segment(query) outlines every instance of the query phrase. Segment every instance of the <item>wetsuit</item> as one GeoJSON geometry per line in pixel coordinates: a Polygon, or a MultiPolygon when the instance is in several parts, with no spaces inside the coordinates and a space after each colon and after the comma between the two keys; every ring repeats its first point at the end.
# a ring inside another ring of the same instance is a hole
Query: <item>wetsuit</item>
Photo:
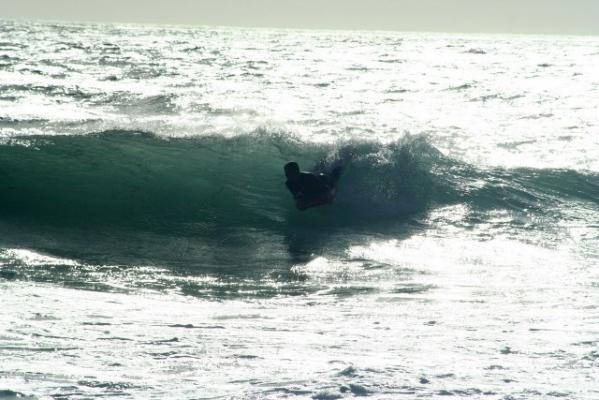
{"type": "Polygon", "coordinates": [[[296,201],[296,208],[303,210],[316,206],[332,203],[335,197],[336,191],[336,183],[340,176],[341,172],[341,166],[333,168],[330,174],[322,174],[324,173],[315,174],[304,172],[300,172],[296,180],[286,180],[286,185],[296,201]]]}
{"type": "Polygon", "coordinates": [[[295,181],[286,180],[286,186],[293,195],[295,199],[313,199],[327,194],[331,188],[327,182],[324,174],[320,174],[317,176],[313,174],[304,172],[300,172],[299,176],[295,181]]]}

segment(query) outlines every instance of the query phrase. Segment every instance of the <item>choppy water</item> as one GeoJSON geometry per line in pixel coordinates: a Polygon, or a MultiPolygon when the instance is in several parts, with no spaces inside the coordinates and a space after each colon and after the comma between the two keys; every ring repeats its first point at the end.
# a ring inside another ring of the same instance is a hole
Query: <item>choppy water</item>
{"type": "Polygon", "coordinates": [[[20,23],[2,21],[0,31],[0,399],[169,398],[303,399],[374,398],[599,399],[599,142],[599,38],[422,34],[20,23]],[[346,165],[334,206],[298,212],[283,185],[282,164],[295,159],[308,170],[342,162],[346,165]]]}

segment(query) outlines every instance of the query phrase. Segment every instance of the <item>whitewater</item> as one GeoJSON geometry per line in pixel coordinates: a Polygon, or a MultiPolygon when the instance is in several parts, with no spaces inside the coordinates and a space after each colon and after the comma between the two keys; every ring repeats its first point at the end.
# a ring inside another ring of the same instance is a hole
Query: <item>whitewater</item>
{"type": "Polygon", "coordinates": [[[0,400],[25,399],[349,399],[595,399],[599,398],[599,37],[586,37],[296,30],[0,21],[0,400]],[[320,171],[340,163],[344,166],[335,203],[299,212],[284,185],[283,165],[293,159],[305,170],[320,171]]]}

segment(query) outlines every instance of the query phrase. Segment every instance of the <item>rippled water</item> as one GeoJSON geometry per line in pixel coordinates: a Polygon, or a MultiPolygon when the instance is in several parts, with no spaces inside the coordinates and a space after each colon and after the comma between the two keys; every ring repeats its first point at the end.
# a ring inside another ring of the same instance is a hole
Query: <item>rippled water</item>
{"type": "Polygon", "coordinates": [[[338,399],[365,396],[376,398],[595,399],[599,397],[599,149],[599,37],[576,37],[426,34],[24,23],[1,21],[0,36],[0,399],[78,399],[99,397],[134,398],[338,399]],[[334,206],[297,212],[283,184],[282,165],[293,158],[308,170],[342,162],[345,167],[334,206]]]}

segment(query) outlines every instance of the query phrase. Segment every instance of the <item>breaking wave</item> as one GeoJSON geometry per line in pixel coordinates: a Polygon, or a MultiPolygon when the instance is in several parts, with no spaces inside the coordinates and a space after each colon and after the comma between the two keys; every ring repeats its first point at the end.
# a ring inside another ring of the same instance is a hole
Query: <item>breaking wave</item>
{"type": "MultiPolygon", "coordinates": [[[[389,144],[365,141],[330,144],[305,143],[294,137],[264,132],[227,138],[219,136],[168,139],[147,133],[124,131],[109,131],[80,136],[36,136],[12,138],[0,145],[0,230],[5,243],[51,251],[61,249],[71,256],[97,254],[111,261],[112,252],[152,262],[157,254],[160,262],[204,260],[214,247],[230,247],[245,262],[269,243],[276,248],[290,236],[311,239],[334,236],[335,232],[374,233],[397,226],[438,206],[460,203],[475,211],[496,210],[541,213],[571,199],[597,205],[599,201],[599,176],[569,170],[499,169],[483,170],[445,156],[421,136],[408,136],[389,144]],[[324,171],[339,163],[344,168],[335,204],[302,212],[296,210],[285,188],[282,167],[288,160],[296,160],[303,168],[324,171]]],[[[268,254],[287,251],[269,248],[268,254]]]]}

